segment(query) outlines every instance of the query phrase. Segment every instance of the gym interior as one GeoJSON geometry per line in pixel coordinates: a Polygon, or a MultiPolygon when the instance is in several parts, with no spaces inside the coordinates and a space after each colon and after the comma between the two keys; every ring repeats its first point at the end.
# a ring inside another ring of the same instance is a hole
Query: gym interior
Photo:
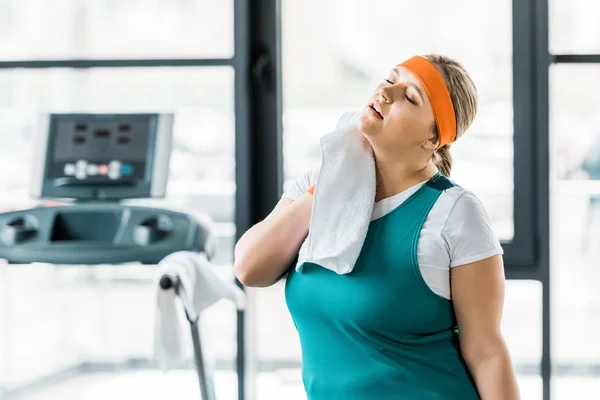
{"type": "Polygon", "coordinates": [[[515,367],[522,399],[600,399],[600,182],[600,2],[593,0],[408,1],[320,0],[0,0],[0,166],[0,286],[0,399],[46,400],[152,399],[254,400],[305,399],[300,342],[284,298],[285,279],[266,289],[244,288],[233,274],[234,246],[242,234],[268,215],[288,187],[306,171],[321,164],[320,137],[332,130],[341,114],[360,108],[391,67],[414,54],[439,53],[458,59],[470,72],[479,89],[479,112],[467,135],[453,146],[453,180],[473,191],[485,204],[504,251],[506,290],[502,328],[515,367]],[[180,253],[201,255],[211,267],[206,279],[220,282],[232,301],[218,300],[197,315],[187,307],[182,281],[158,268],[169,256],[180,253]],[[181,359],[167,368],[156,352],[158,300],[163,295],[173,300],[172,316],[179,325],[181,359]]]}

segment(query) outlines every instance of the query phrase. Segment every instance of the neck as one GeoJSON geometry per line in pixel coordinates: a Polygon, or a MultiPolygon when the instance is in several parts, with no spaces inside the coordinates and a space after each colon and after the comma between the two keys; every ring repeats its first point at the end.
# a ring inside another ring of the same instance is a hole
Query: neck
{"type": "Polygon", "coordinates": [[[430,159],[418,161],[409,157],[398,157],[396,154],[393,159],[387,160],[383,157],[378,157],[375,154],[376,172],[376,196],[375,201],[379,201],[385,198],[390,197],[432,177],[439,171],[430,159]]]}

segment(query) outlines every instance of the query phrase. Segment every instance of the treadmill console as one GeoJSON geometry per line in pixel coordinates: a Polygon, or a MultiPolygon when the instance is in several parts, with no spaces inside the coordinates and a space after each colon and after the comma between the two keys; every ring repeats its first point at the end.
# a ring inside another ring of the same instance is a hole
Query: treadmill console
{"type": "Polygon", "coordinates": [[[116,200],[132,198],[164,197],[170,156],[173,119],[172,114],[48,114],[40,117],[35,146],[34,165],[30,187],[30,194],[35,198],[72,198],[80,200],[116,200]]]}

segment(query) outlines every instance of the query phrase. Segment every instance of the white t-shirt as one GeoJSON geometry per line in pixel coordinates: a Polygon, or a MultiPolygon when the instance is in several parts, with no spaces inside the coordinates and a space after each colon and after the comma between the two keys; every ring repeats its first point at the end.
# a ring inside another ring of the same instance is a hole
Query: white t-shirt
{"type": "MultiPolygon", "coordinates": [[[[461,187],[452,187],[442,192],[427,217],[420,233],[417,249],[417,255],[420,271],[425,281],[433,292],[447,299],[451,299],[450,280],[450,269],[458,266],[475,262],[496,255],[502,255],[503,251],[498,238],[494,232],[491,219],[481,201],[471,192],[461,187]]],[[[395,209],[426,183],[422,182],[404,191],[375,203],[372,215],[372,220],[380,218],[395,209]]],[[[283,196],[294,200],[301,196],[317,179],[319,168],[307,172],[287,189],[283,196]]]]}

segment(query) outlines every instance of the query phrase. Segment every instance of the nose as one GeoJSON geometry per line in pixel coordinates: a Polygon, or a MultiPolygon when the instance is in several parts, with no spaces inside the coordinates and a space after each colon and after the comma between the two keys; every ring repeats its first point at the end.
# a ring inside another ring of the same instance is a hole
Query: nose
{"type": "Polygon", "coordinates": [[[383,85],[382,84],[379,88],[378,93],[382,100],[387,103],[391,103],[392,101],[392,96],[391,92],[387,86],[383,85]]]}

